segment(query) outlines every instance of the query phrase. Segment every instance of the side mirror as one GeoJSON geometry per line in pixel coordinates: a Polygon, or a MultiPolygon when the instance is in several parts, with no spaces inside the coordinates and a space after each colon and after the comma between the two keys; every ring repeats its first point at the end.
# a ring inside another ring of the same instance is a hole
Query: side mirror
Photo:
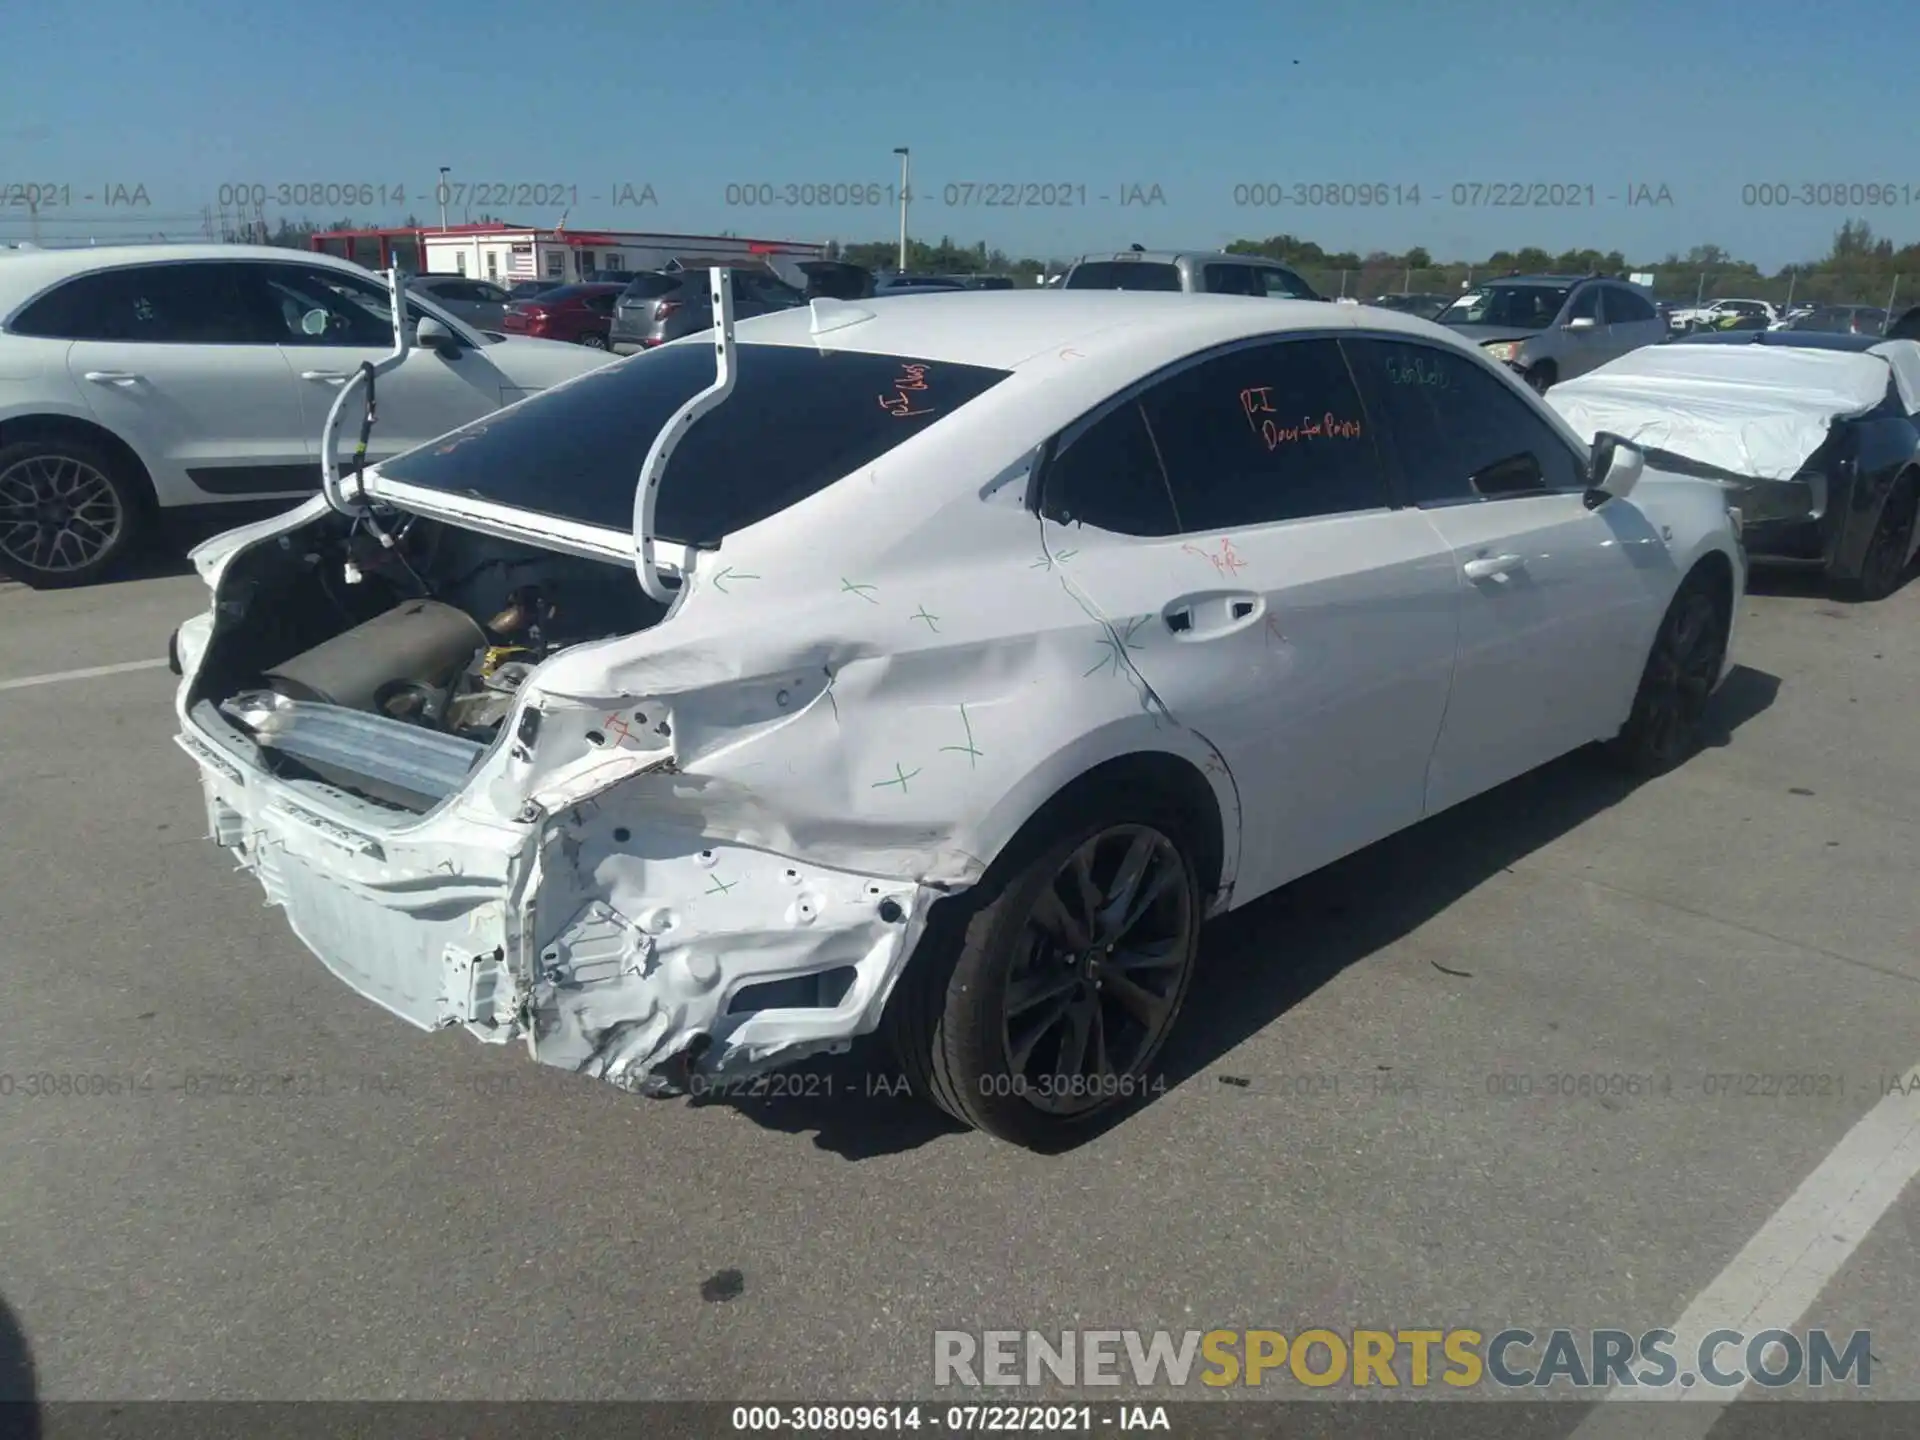
{"type": "Polygon", "coordinates": [[[1571,332],[1586,332],[1597,328],[1597,321],[1594,317],[1582,316],[1569,320],[1564,328],[1571,332]]]}
{"type": "Polygon", "coordinates": [[[1595,509],[1610,499],[1624,499],[1633,491],[1645,468],[1645,452],[1625,438],[1610,432],[1600,432],[1591,446],[1588,487],[1584,498],[1588,509],[1595,509]]]}
{"type": "Polygon", "coordinates": [[[463,347],[453,332],[442,322],[431,316],[423,316],[414,326],[414,341],[416,345],[433,350],[444,358],[457,358],[463,347]]]}

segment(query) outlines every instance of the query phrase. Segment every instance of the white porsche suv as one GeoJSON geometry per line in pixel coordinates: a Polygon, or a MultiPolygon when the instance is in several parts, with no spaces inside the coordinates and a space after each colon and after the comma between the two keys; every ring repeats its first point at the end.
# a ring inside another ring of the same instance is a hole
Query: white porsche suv
{"type": "MultiPolygon", "coordinates": [[[[0,572],[41,587],[85,583],[109,571],[142,540],[160,509],[311,496],[319,486],[321,429],[340,387],[363,365],[390,354],[394,340],[387,290],[375,275],[350,262],[275,246],[165,245],[0,252],[0,572]]],[[[481,332],[415,295],[408,304],[417,344],[403,365],[380,378],[368,463],[386,459],[613,359],[580,346],[481,332]]]]}

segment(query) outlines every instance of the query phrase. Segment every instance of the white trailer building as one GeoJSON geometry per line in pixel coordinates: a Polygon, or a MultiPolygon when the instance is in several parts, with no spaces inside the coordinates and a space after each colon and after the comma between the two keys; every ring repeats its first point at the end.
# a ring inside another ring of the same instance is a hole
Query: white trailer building
{"type": "Polygon", "coordinates": [[[792,278],[791,266],[796,261],[825,258],[824,244],[740,237],[528,227],[495,222],[452,226],[389,228],[326,232],[313,236],[312,248],[382,270],[398,263],[403,270],[460,275],[507,284],[521,280],[583,281],[597,272],[633,272],[657,268],[672,260],[733,261],[768,265],[792,278]]]}

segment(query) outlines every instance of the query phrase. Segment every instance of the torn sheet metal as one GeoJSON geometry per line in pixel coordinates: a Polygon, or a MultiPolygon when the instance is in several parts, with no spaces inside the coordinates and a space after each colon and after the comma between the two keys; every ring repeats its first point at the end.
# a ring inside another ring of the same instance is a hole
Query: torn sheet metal
{"type": "Polygon", "coordinates": [[[1602,431],[1735,475],[1781,480],[1793,479],[1826,440],[1833,422],[1872,411],[1886,400],[1894,376],[1893,361],[1882,354],[1764,346],[1663,345],[1646,347],[1549,389],[1545,398],[1587,442],[1602,431]]]}

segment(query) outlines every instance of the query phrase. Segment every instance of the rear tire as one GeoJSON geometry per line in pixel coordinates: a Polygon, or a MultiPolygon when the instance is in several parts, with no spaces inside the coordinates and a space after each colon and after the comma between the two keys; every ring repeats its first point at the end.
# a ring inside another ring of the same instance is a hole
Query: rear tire
{"type": "Polygon", "coordinates": [[[1691,756],[1700,747],[1705,712],[1724,663],[1731,619],[1723,598],[1706,576],[1696,570],[1680,585],[1657,631],[1627,723],[1606,747],[1611,758],[1629,773],[1649,777],[1667,773],[1691,756]]]}
{"type": "Polygon", "coordinates": [[[1874,602],[1888,598],[1899,588],[1906,575],[1916,520],[1920,518],[1920,472],[1908,471],[1897,477],[1883,507],[1858,577],[1836,582],[1836,588],[1847,598],[1860,602],[1874,602]]]}
{"type": "Polygon", "coordinates": [[[597,334],[590,333],[581,337],[580,342],[584,347],[604,351],[609,348],[607,339],[597,334]]]}
{"type": "Polygon", "coordinates": [[[1151,1067],[1180,1011],[1192,979],[1204,906],[1187,821],[1175,804],[1147,795],[1133,798],[1108,797],[1076,806],[968,895],[942,902],[888,1009],[889,1040],[914,1090],[966,1125],[1030,1149],[1060,1149],[1127,1104],[1164,1089],[1151,1067]]]}
{"type": "Polygon", "coordinates": [[[0,571],[38,589],[55,589],[91,584],[112,571],[144,539],[151,517],[151,495],[144,478],[125,459],[89,439],[53,434],[0,446],[0,571]]]}

